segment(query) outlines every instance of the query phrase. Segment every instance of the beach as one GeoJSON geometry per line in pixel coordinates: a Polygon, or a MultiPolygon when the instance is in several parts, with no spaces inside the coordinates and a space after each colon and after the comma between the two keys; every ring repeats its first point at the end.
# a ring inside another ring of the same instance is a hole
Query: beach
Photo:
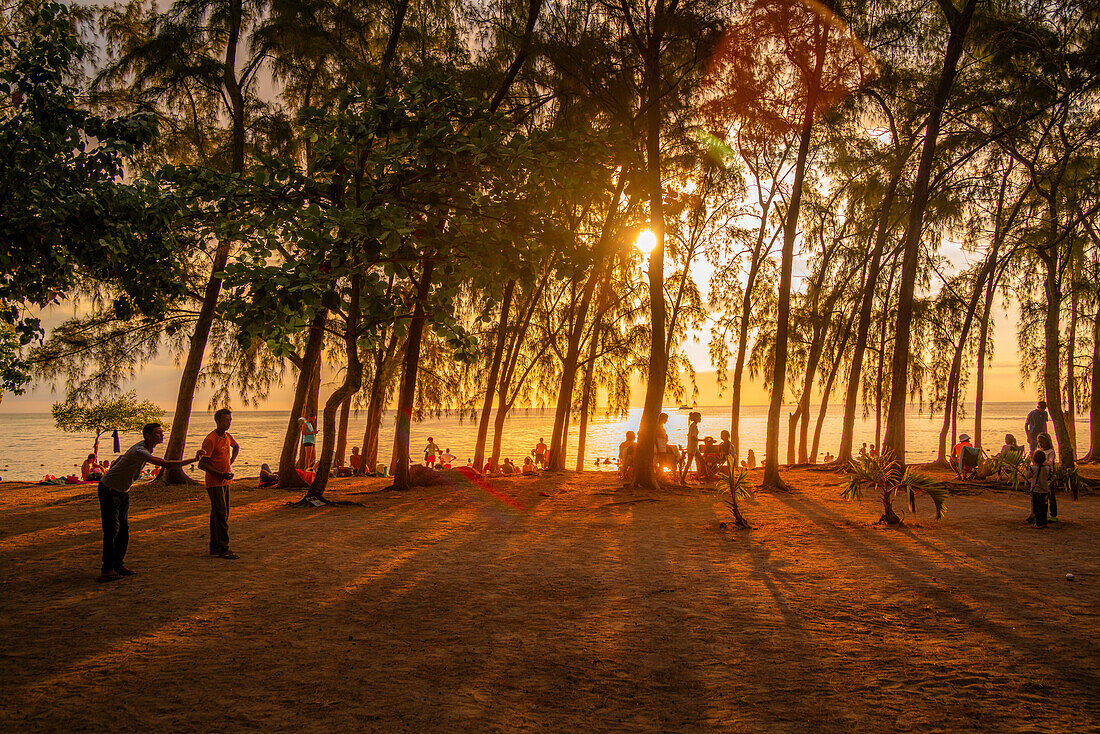
{"type": "Polygon", "coordinates": [[[624,489],[612,473],[570,472],[390,492],[381,479],[334,479],[326,496],[359,504],[318,508],[287,506],[300,494],[255,488],[255,478],[234,482],[230,529],[237,562],[207,557],[208,502],[203,488],[133,489],[129,564],[139,575],[107,584],[95,584],[101,535],[94,486],[53,487],[4,482],[0,496],[6,521],[0,530],[1,728],[11,731],[275,731],[484,732],[641,731],[802,732],[1083,732],[1100,730],[1100,497],[1061,498],[1061,522],[1042,532],[1027,528],[1028,495],[975,484],[948,499],[947,516],[937,521],[925,496],[901,529],[877,525],[880,504],[841,500],[842,474],[786,469],[793,492],[759,494],[742,506],[752,531],[728,529],[729,512],[711,487],[692,486],[652,492],[624,489]]]}

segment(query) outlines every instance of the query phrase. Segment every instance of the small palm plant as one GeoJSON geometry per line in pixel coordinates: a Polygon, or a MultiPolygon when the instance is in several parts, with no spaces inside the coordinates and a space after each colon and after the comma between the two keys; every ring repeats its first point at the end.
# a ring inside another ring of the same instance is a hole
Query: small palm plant
{"type": "Polygon", "coordinates": [[[1011,451],[995,456],[991,460],[994,469],[1002,481],[1007,481],[1011,483],[1014,491],[1019,490],[1020,485],[1025,479],[1027,463],[1024,452],[1020,451],[1011,451]]]}
{"type": "Polygon", "coordinates": [[[879,455],[860,459],[849,463],[848,485],[843,494],[844,499],[861,501],[865,488],[877,491],[883,504],[884,512],[879,521],[892,525],[903,524],[893,509],[892,504],[895,494],[904,491],[907,495],[910,511],[915,512],[916,492],[923,492],[931,498],[935,507],[937,520],[941,518],[945,511],[946,490],[930,476],[903,467],[890,457],[879,455]]]}
{"type": "Polygon", "coordinates": [[[734,518],[734,525],[747,530],[751,527],[744,518],[739,507],[739,499],[747,499],[752,498],[751,485],[748,479],[748,474],[746,468],[737,466],[731,453],[730,457],[730,471],[722,477],[727,481],[720,485],[718,493],[720,497],[726,494],[730,495],[724,500],[734,518]]]}

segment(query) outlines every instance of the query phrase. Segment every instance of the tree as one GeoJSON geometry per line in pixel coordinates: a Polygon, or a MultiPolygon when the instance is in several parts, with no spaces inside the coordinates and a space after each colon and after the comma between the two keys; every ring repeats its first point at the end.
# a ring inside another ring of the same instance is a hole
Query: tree
{"type": "Polygon", "coordinates": [[[72,402],[54,403],[51,410],[57,428],[65,432],[74,433],[94,433],[93,453],[98,454],[98,441],[104,433],[115,430],[140,433],[145,424],[157,422],[163,417],[164,411],[151,401],[146,400],[139,402],[134,392],[130,392],[116,398],[106,399],[85,405],[72,402]]]}
{"type": "Polygon", "coordinates": [[[42,336],[35,310],[81,293],[95,293],[113,305],[114,312],[125,319],[137,312],[157,319],[173,299],[180,294],[180,260],[173,248],[170,208],[163,205],[151,183],[142,179],[122,184],[124,165],[156,136],[155,119],[142,113],[108,118],[83,108],[74,78],[85,57],[74,29],[74,10],[48,1],[27,14],[16,36],[0,36],[0,161],[0,269],[5,275],[0,281],[0,389],[20,393],[30,374],[19,349],[42,336]]]}

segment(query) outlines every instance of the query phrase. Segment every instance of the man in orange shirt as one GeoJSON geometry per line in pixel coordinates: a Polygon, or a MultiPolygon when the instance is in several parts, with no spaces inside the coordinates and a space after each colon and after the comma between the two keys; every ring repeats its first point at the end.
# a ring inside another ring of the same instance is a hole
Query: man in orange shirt
{"type": "Polygon", "coordinates": [[[229,549],[228,519],[230,482],[233,477],[231,466],[239,451],[239,444],[227,433],[232,421],[231,409],[223,408],[214,413],[216,429],[207,436],[202,445],[204,455],[199,464],[199,468],[205,471],[205,483],[211,503],[209,554],[225,559],[236,559],[240,557],[229,549]]]}

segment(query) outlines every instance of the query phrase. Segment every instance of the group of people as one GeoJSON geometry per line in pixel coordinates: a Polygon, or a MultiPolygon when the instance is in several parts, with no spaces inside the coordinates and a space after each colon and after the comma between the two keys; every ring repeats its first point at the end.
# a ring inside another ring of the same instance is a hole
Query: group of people
{"type": "Polygon", "coordinates": [[[1015,459],[1010,464],[1016,472],[1016,467],[1026,463],[1026,470],[1022,470],[1031,496],[1031,513],[1026,521],[1034,528],[1046,528],[1049,522],[1058,522],[1058,509],[1055,484],[1053,480],[1057,457],[1051,435],[1046,431],[1049,418],[1045,401],[1039,401],[1036,408],[1027,415],[1024,427],[1027,444],[1027,461],[1025,462],[1024,447],[1019,445],[1013,434],[1006,434],[1001,450],[987,462],[980,462],[981,451],[972,445],[970,436],[964,433],[960,437],[952,452],[950,463],[959,478],[965,480],[973,476],[981,480],[995,471],[995,459],[1011,457],[1015,459]]]}
{"type": "MultiPolygon", "coordinates": [[[[730,431],[720,431],[720,441],[708,435],[700,440],[701,413],[693,411],[688,414],[688,433],[686,446],[670,443],[666,425],[669,419],[668,413],[660,413],[654,444],[654,462],[658,472],[666,471],[679,475],[681,484],[686,483],[687,475],[694,464],[696,479],[704,481],[713,479],[723,472],[729,472],[733,453],[730,431]]],[[[635,431],[627,431],[625,440],[619,445],[618,460],[621,475],[628,481],[633,478],[637,448],[635,431]]],[[[750,449],[740,465],[747,469],[755,469],[757,464],[754,452],[750,449]]]]}
{"type": "Polygon", "coordinates": [[[101,479],[105,473],[110,469],[111,462],[108,460],[99,461],[95,453],[90,453],[81,466],[81,480],[85,482],[97,481],[101,479]]]}
{"type": "Polygon", "coordinates": [[[129,527],[128,516],[131,486],[140,477],[146,464],[165,469],[180,468],[197,463],[204,472],[205,484],[210,502],[209,555],[230,561],[240,557],[229,549],[228,519],[230,504],[230,483],[233,478],[232,465],[239,452],[239,445],[228,432],[232,422],[232,412],[225,407],[214,413],[215,428],[206,438],[193,459],[168,460],[155,456],[152,452],[164,439],[164,428],[158,423],[145,424],[142,431],[142,439],[121,454],[98,479],[97,492],[100,506],[103,536],[101,572],[96,581],[108,582],[134,575],[134,571],[125,565],[125,557],[129,544],[129,527]]]}

